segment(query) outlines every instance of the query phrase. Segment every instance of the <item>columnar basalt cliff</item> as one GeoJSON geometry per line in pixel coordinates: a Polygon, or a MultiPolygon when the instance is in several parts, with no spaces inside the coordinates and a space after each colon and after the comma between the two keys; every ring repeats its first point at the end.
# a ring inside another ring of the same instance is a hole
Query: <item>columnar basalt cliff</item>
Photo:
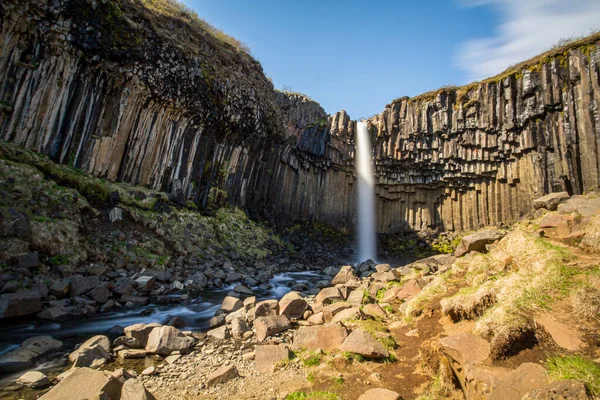
{"type": "MultiPolygon", "coordinates": [[[[5,0],[0,5],[2,56],[0,60],[0,138],[49,155],[54,159],[108,179],[140,184],[172,193],[181,203],[191,201],[203,207],[226,199],[254,214],[281,223],[302,219],[323,222],[352,231],[355,220],[354,123],[344,111],[328,116],[318,104],[299,94],[276,92],[253,57],[204,28],[197,20],[158,14],[142,0],[26,0],[5,0]]],[[[379,232],[432,229],[461,230],[512,222],[531,210],[531,199],[551,191],[566,190],[576,194],[598,188],[599,180],[600,90],[598,37],[593,37],[498,77],[465,87],[445,89],[411,99],[397,99],[369,121],[375,149],[379,232]]]]}
{"type": "Polygon", "coordinates": [[[598,190],[600,162],[599,154],[600,142],[600,74],[600,36],[596,35],[568,49],[541,57],[497,77],[461,88],[447,88],[411,99],[403,98],[393,102],[380,114],[371,119],[377,164],[380,232],[405,224],[416,229],[434,225],[449,230],[462,230],[513,222],[533,210],[532,199],[549,192],[566,191],[575,194],[598,190]]]}

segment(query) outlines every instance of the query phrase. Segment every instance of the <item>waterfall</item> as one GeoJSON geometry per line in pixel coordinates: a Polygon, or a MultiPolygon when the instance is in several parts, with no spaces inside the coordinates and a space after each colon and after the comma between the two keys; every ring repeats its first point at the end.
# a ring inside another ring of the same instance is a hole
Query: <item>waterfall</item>
{"type": "Polygon", "coordinates": [[[358,121],[356,137],[355,164],[357,169],[358,179],[358,215],[357,228],[359,261],[364,261],[370,259],[375,259],[377,255],[376,242],[376,232],[375,191],[374,193],[375,181],[372,163],[372,156],[371,145],[366,123],[358,121]]]}

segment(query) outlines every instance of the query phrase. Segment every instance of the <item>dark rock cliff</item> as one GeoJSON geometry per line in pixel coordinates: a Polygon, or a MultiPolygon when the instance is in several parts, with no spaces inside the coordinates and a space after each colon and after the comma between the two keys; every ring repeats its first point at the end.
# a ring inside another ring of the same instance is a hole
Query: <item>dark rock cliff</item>
{"type": "MultiPolygon", "coordinates": [[[[353,156],[354,123],[344,111],[328,117],[318,104],[301,95],[274,91],[259,63],[241,49],[221,39],[189,19],[162,14],[142,0],[4,0],[0,5],[0,40],[3,46],[0,61],[0,138],[40,152],[104,178],[138,184],[172,193],[177,199],[205,206],[227,199],[257,215],[281,223],[302,219],[318,221],[351,231],[356,219],[353,156]]],[[[531,210],[531,199],[550,191],[565,190],[575,193],[598,189],[600,164],[598,156],[600,129],[599,49],[595,37],[489,80],[460,88],[449,88],[410,99],[397,99],[369,121],[375,149],[379,232],[432,229],[461,230],[512,222],[531,210]]]]}

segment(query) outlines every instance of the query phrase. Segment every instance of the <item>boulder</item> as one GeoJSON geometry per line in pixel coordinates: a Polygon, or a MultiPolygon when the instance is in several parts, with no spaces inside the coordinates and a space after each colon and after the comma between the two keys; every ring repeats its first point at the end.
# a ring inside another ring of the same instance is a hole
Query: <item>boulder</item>
{"type": "Polygon", "coordinates": [[[16,292],[0,295],[0,319],[36,314],[41,311],[41,296],[38,292],[30,290],[20,290],[16,292]]]}
{"type": "Polygon", "coordinates": [[[147,344],[145,348],[146,352],[158,354],[164,356],[170,355],[173,351],[187,352],[194,344],[195,340],[187,336],[177,329],[171,326],[161,326],[153,329],[148,337],[147,344]]]}
{"type": "Polygon", "coordinates": [[[253,296],[246,298],[243,302],[244,306],[246,310],[247,311],[256,306],[256,297],[254,296],[253,296]]]}
{"type": "Polygon", "coordinates": [[[221,311],[225,312],[226,313],[230,313],[238,310],[242,308],[243,308],[243,302],[239,299],[235,297],[231,296],[226,296],[222,303],[221,307],[221,311]]]}
{"type": "Polygon", "coordinates": [[[555,192],[538,198],[533,200],[533,205],[535,209],[544,208],[548,210],[553,211],[557,209],[558,205],[568,200],[570,196],[567,192],[555,192]]]}
{"type": "Polygon", "coordinates": [[[463,237],[459,245],[455,251],[454,256],[459,257],[472,251],[482,252],[486,250],[487,245],[495,242],[503,237],[504,233],[495,229],[485,229],[463,237]]]}
{"type": "Polygon", "coordinates": [[[73,298],[89,292],[100,285],[100,281],[98,276],[85,276],[77,275],[72,277],[71,278],[71,287],[70,294],[73,298]]]}
{"type": "Polygon", "coordinates": [[[343,266],[335,276],[332,280],[331,285],[344,284],[349,281],[358,279],[352,267],[350,266],[343,266]]]}
{"type": "Polygon", "coordinates": [[[391,266],[388,264],[377,264],[375,267],[376,272],[379,273],[383,273],[388,272],[391,270],[391,266]]]}
{"type": "Polygon", "coordinates": [[[148,392],[144,385],[140,380],[134,379],[129,379],[125,381],[122,387],[120,400],[154,400],[155,398],[152,394],[148,392]]]}
{"type": "Polygon", "coordinates": [[[76,400],[102,399],[105,400],[120,400],[122,383],[106,371],[98,371],[88,368],[77,368],[63,379],[47,393],[39,398],[42,400],[65,400],[63,399],[76,400]]]}
{"type": "Polygon", "coordinates": [[[88,293],[88,296],[99,303],[103,304],[107,302],[110,296],[110,291],[107,287],[103,286],[99,286],[94,289],[88,293]]]}
{"type": "Polygon", "coordinates": [[[19,377],[16,384],[33,388],[39,388],[44,387],[50,385],[50,382],[47,376],[41,372],[37,371],[29,371],[19,377]]]}
{"type": "Polygon", "coordinates": [[[254,310],[254,316],[255,318],[268,316],[273,315],[277,315],[279,311],[279,302],[276,300],[266,300],[256,303],[254,310]]]}
{"type": "Polygon", "coordinates": [[[371,278],[378,282],[382,282],[387,283],[387,282],[396,281],[401,279],[401,274],[399,270],[395,269],[392,269],[385,272],[376,272],[370,275],[371,278]]]}
{"type": "Polygon", "coordinates": [[[246,318],[247,312],[244,307],[240,309],[225,316],[225,322],[229,324],[230,323],[235,319],[241,318],[245,320],[246,318]]]}
{"type": "Polygon", "coordinates": [[[82,344],[74,351],[70,354],[68,358],[71,363],[74,363],[78,356],[80,352],[86,349],[91,348],[98,345],[99,347],[103,349],[105,353],[110,353],[110,341],[107,336],[101,335],[97,335],[87,340],[82,344]]]}
{"type": "Polygon", "coordinates": [[[38,358],[61,348],[63,343],[48,336],[39,336],[27,339],[17,348],[9,352],[0,355],[0,371],[6,372],[23,370],[32,367],[34,363],[38,358]]]}
{"type": "Polygon", "coordinates": [[[330,304],[336,301],[342,301],[340,290],[336,287],[329,287],[321,290],[317,295],[315,299],[316,303],[324,305],[330,304]]]}
{"type": "Polygon", "coordinates": [[[142,306],[147,304],[149,299],[147,298],[149,297],[141,296],[137,296],[127,294],[123,295],[122,294],[120,301],[123,303],[130,303],[134,306],[142,306]]]}
{"type": "Polygon", "coordinates": [[[381,318],[381,319],[385,318],[387,314],[386,313],[378,304],[368,304],[364,305],[362,310],[364,314],[368,315],[374,318],[381,318]]]}
{"type": "Polygon", "coordinates": [[[333,317],[339,313],[344,310],[352,307],[351,303],[343,302],[336,302],[326,306],[322,308],[321,312],[323,313],[323,318],[326,323],[332,322],[333,317]]]}
{"type": "Polygon", "coordinates": [[[318,312],[320,313],[316,313],[310,316],[307,320],[310,325],[321,325],[325,323],[324,318],[323,312],[318,312]]]}
{"type": "Polygon", "coordinates": [[[362,314],[359,308],[354,307],[352,308],[348,308],[341,311],[335,315],[331,321],[331,322],[335,323],[336,322],[341,322],[349,320],[355,320],[360,319],[362,318],[362,314]]]}
{"type": "Polygon", "coordinates": [[[231,333],[234,339],[242,339],[244,334],[250,330],[244,318],[236,318],[235,319],[231,321],[231,333]]]}
{"type": "Polygon", "coordinates": [[[153,289],[155,285],[157,280],[156,277],[152,276],[140,276],[134,281],[137,288],[141,291],[149,291],[153,289]]]}
{"type": "Polygon", "coordinates": [[[253,295],[253,291],[245,285],[239,284],[234,287],[234,291],[242,295],[249,296],[253,295]]]}
{"type": "Polygon", "coordinates": [[[411,298],[415,296],[421,291],[421,287],[417,283],[415,280],[410,280],[406,282],[394,292],[394,295],[397,300],[406,301],[410,300],[411,298]]]}
{"type": "Polygon", "coordinates": [[[305,311],[308,307],[308,303],[304,300],[300,294],[296,292],[289,292],[281,298],[278,305],[280,315],[284,315],[290,319],[300,319],[305,311]]]}
{"type": "Polygon", "coordinates": [[[148,341],[148,338],[153,329],[162,325],[156,323],[152,323],[148,324],[138,323],[124,328],[124,333],[127,338],[131,338],[132,340],[127,342],[127,346],[135,348],[145,348],[148,341]]]}
{"type": "Polygon", "coordinates": [[[334,323],[325,325],[307,326],[301,327],[294,332],[293,345],[297,348],[305,348],[312,351],[319,349],[326,351],[331,351],[339,348],[348,335],[347,329],[340,323],[334,323]]]}
{"type": "Polygon", "coordinates": [[[387,349],[369,333],[361,329],[358,329],[349,334],[340,347],[341,352],[342,351],[358,354],[368,358],[385,358],[389,357],[389,353],[387,349]]]}
{"type": "Polygon", "coordinates": [[[290,359],[290,351],[287,345],[283,344],[277,345],[265,345],[255,346],[255,363],[257,371],[264,373],[272,372],[275,366],[282,361],[286,361],[290,359]]]}
{"type": "Polygon", "coordinates": [[[207,332],[207,336],[217,339],[221,340],[226,339],[230,337],[228,328],[226,326],[223,326],[210,330],[207,332]]]}
{"type": "Polygon", "coordinates": [[[146,354],[147,354],[145,350],[141,349],[123,349],[119,351],[118,352],[118,358],[121,359],[138,359],[145,358],[146,354]]]}
{"type": "Polygon", "coordinates": [[[254,328],[256,332],[257,339],[260,343],[267,337],[272,335],[276,333],[284,331],[290,328],[290,324],[289,320],[286,316],[282,315],[269,315],[271,316],[257,318],[254,322],[254,328]]]}
{"type": "Polygon", "coordinates": [[[86,347],[78,350],[73,362],[73,367],[84,367],[97,368],[109,362],[111,356],[101,345],[97,344],[90,347],[86,347]]]}
{"type": "Polygon", "coordinates": [[[376,389],[371,389],[362,394],[357,400],[397,400],[401,399],[400,395],[396,392],[387,389],[381,388],[374,388],[376,389]]]}
{"type": "Polygon", "coordinates": [[[226,365],[221,367],[209,375],[206,382],[207,387],[211,387],[228,381],[239,376],[239,374],[236,367],[232,365],[226,365]]]}
{"type": "Polygon", "coordinates": [[[359,306],[362,304],[364,295],[364,289],[360,288],[357,288],[352,291],[349,295],[346,301],[351,304],[355,306],[359,306]]]}
{"type": "Polygon", "coordinates": [[[64,307],[58,306],[54,306],[56,307],[51,307],[46,309],[38,314],[37,317],[41,319],[55,320],[59,320],[67,318],[70,314],[69,309],[64,307]]]}

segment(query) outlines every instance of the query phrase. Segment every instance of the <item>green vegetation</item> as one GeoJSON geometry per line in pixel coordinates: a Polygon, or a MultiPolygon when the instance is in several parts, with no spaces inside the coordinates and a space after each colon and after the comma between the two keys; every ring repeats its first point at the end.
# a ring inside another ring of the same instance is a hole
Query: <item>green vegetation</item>
{"type": "Polygon", "coordinates": [[[315,380],[315,376],[313,372],[309,372],[307,375],[307,381],[311,383],[313,383],[315,380]]]}
{"type": "Polygon", "coordinates": [[[600,365],[590,360],[577,356],[568,356],[564,357],[558,356],[549,358],[546,365],[549,376],[552,380],[575,379],[584,381],[588,391],[595,397],[600,396],[600,365]]]}
{"type": "Polygon", "coordinates": [[[321,356],[317,354],[313,354],[308,357],[303,359],[302,361],[305,366],[309,367],[318,366],[321,362],[321,356]]]}
{"type": "Polygon", "coordinates": [[[332,392],[326,391],[313,391],[311,392],[297,391],[287,395],[284,400],[341,400],[341,398],[336,394],[332,392]]]}
{"type": "Polygon", "coordinates": [[[465,234],[460,235],[455,235],[452,239],[447,236],[440,235],[432,244],[433,250],[441,254],[450,254],[454,252],[460,243],[461,239],[465,234]]]}
{"type": "Polygon", "coordinates": [[[333,380],[334,385],[338,386],[342,386],[344,382],[344,381],[343,377],[337,376],[336,377],[332,377],[332,382],[333,380]]]}
{"type": "Polygon", "coordinates": [[[366,361],[365,357],[359,354],[354,353],[345,351],[346,352],[342,352],[342,356],[348,361],[353,361],[362,362],[366,361]]]}

